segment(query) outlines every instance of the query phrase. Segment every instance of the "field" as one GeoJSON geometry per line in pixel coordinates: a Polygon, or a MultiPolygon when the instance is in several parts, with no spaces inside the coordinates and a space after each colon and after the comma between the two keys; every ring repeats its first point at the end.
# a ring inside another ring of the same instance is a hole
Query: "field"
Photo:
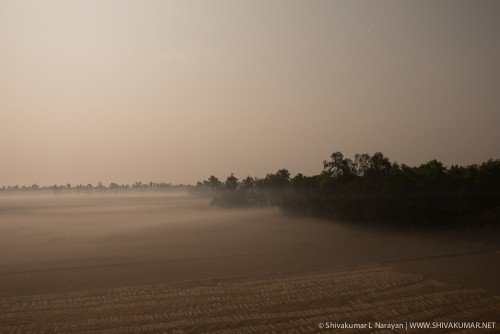
{"type": "Polygon", "coordinates": [[[32,332],[175,333],[255,333],[282,332],[309,333],[334,331],[319,328],[319,323],[334,322],[363,323],[370,322],[395,323],[418,321],[500,321],[500,255],[495,237],[470,234],[466,235],[432,234],[406,235],[384,231],[370,231],[318,220],[285,216],[274,208],[254,210],[221,210],[207,208],[207,200],[191,198],[181,194],[151,195],[11,197],[0,198],[0,333],[32,332]]]}

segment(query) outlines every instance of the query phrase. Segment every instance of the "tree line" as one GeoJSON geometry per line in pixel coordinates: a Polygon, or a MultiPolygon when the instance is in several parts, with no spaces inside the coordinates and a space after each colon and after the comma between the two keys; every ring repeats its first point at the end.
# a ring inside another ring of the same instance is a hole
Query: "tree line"
{"type": "Polygon", "coordinates": [[[241,207],[263,205],[277,205],[286,212],[311,216],[329,218],[344,222],[393,226],[410,229],[421,228],[442,228],[457,227],[466,228],[491,224],[500,225],[500,160],[489,160],[483,163],[464,166],[454,165],[447,167],[436,159],[418,166],[410,166],[393,162],[382,153],[368,154],[357,154],[352,158],[346,157],[340,152],[335,152],[324,163],[321,174],[309,176],[298,174],[292,177],[287,169],[281,169],[262,178],[248,176],[241,181],[232,174],[223,182],[213,175],[205,181],[198,182],[191,192],[198,194],[211,196],[213,205],[241,207]]]}
{"type": "Polygon", "coordinates": [[[17,186],[4,186],[0,187],[0,194],[33,193],[53,193],[57,194],[72,193],[112,193],[135,192],[157,192],[180,191],[185,191],[193,187],[189,185],[165,183],[156,183],[152,182],[146,183],[140,182],[136,182],[130,185],[128,184],[118,184],[113,182],[108,185],[104,185],[100,180],[96,185],[90,183],[86,185],[81,184],[75,185],[68,184],[64,185],[40,186],[37,183],[30,186],[17,186]]]}

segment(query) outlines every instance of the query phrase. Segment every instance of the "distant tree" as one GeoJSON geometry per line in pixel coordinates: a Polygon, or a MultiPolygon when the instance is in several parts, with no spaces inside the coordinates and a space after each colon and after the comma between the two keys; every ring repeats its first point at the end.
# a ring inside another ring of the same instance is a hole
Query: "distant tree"
{"type": "Polygon", "coordinates": [[[281,169],[276,172],[276,182],[278,186],[285,186],[289,184],[290,180],[290,172],[286,169],[281,169]]]}
{"type": "Polygon", "coordinates": [[[233,173],[231,173],[231,175],[227,177],[225,184],[226,188],[229,190],[236,190],[236,189],[238,185],[238,178],[235,177],[233,173]]]}
{"type": "Polygon", "coordinates": [[[363,153],[365,154],[356,154],[354,157],[354,170],[356,175],[359,176],[364,176],[369,169],[370,169],[372,164],[371,161],[371,157],[369,154],[363,153]]]}
{"type": "Polygon", "coordinates": [[[331,176],[335,178],[348,178],[351,176],[355,175],[354,166],[351,160],[347,158],[345,158],[341,152],[335,152],[330,156],[331,160],[329,161],[325,160],[323,163],[324,167],[323,173],[327,175],[331,176]]]}
{"type": "Polygon", "coordinates": [[[218,178],[213,175],[211,175],[208,180],[209,184],[211,188],[212,196],[212,198],[216,195],[219,184],[220,183],[218,178]]]}
{"type": "Polygon", "coordinates": [[[253,177],[249,176],[246,177],[246,178],[242,180],[241,185],[242,189],[249,191],[250,190],[254,189],[255,185],[255,180],[253,177]]]}
{"type": "Polygon", "coordinates": [[[286,169],[281,169],[274,173],[268,173],[265,178],[260,180],[256,181],[257,185],[261,188],[267,189],[271,189],[282,188],[290,184],[290,174],[288,170],[286,169]]]}

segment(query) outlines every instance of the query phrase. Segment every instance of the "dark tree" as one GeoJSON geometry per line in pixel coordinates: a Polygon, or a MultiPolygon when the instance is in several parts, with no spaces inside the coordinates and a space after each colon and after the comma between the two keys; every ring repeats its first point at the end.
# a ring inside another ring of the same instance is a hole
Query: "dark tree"
{"type": "Polygon", "coordinates": [[[231,173],[231,175],[227,177],[225,184],[226,188],[229,190],[236,190],[238,185],[238,178],[235,177],[233,173],[231,173]]]}

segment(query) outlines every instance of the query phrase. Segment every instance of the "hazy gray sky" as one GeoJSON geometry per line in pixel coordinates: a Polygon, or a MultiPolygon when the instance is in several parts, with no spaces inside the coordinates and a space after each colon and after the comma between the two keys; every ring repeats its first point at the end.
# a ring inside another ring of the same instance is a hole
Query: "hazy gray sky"
{"type": "Polygon", "coordinates": [[[0,185],[106,182],[158,181],[193,182],[213,174],[223,177],[229,174],[262,176],[267,172],[286,167],[292,172],[315,173],[321,169],[323,160],[337,149],[346,153],[382,151],[398,162],[414,164],[437,158],[448,164],[480,162],[488,158],[500,158],[500,1],[142,1],[10,1],[0,0],[0,185]]]}

